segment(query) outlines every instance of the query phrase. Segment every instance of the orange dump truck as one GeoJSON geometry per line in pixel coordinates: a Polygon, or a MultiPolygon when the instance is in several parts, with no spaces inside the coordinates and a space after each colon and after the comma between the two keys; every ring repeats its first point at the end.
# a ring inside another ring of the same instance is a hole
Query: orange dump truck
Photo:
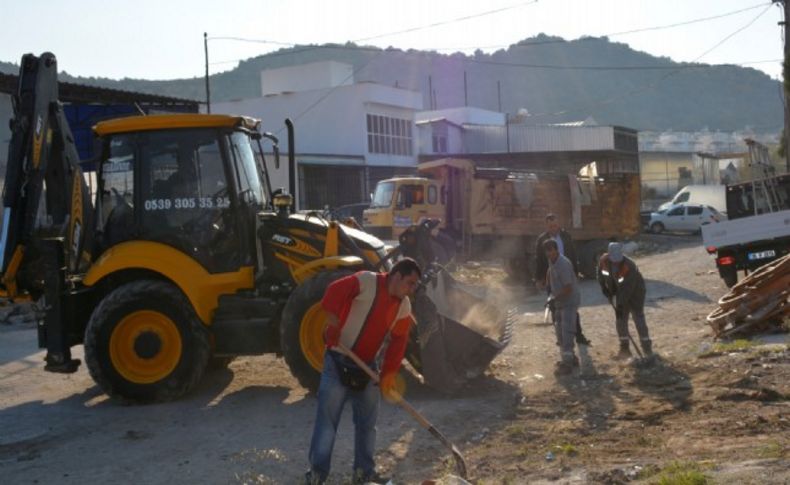
{"type": "Polygon", "coordinates": [[[465,257],[479,259],[502,258],[506,268],[514,278],[531,278],[536,237],[545,230],[545,216],[549,213],[556,214],[562,227],[569,231],[576,242],[581,272],[588,277],[593,277],[597,260],[611,238],[623,239],[635,236],[640,230],[640,178],[638,173],[615,173],[598,176],[533,172],[504,168],[481,168],[469,159],[446,158],[419,164],[419,177],[401,177],[379,181],[369,209],[364,211],[365,230],[383,239],[396,239],[405,228],[426,218],[441,219],[437,240],[446,252],[457,252],[465,257]]]}

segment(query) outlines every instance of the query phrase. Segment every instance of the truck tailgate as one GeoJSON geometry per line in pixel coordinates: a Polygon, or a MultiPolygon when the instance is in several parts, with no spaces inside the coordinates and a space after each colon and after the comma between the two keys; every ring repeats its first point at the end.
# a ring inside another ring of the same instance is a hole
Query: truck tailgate
{"type": "Polygon", "coordinates": [[[719,248],[758,241],[790,236],[790,210],[782,211],[747,217],[716,223],[701,225],[704,247],[714,247],[719,248]]]}

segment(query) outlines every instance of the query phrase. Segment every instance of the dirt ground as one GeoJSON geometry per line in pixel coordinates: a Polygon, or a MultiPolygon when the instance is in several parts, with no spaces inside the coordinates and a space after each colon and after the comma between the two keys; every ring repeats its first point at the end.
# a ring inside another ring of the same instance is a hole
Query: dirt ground
{"type": "MultiPolygon", "coordinates": [[[[728,346],[713,343],[705,318],[726,290],[697,237],[645,236],[635,258],[648,282],[647,319],[659,359],[650,369],[611,360],[617,346],[612,311],[593,281],[583,281],[581,319],[593,346],[581,349],[582,372],[558,379],[551,373],[558,354],[552,327],[543,323],[543,295],[506,284],[500,267],[473,264],[460,269],[459,278],[484,287],[490,296],[518,307],[520,316],[511,345],[494,361],[488,374],[469,385],[458,397],[446,398],[408,377],[407,399],[464,452],[473,483],[657,483],[675,471],[693,478],[706,477],[710,483],[790,483],[790,356],[787,334],[770,335],[728,346]]],[[[211,372],[191,395],[176,402],[144,406],[123,406],[102,395],[84,368],[69,376],[43,372],[43,352],[37,349],[35,324],[20,318],[0,328],[0,483],[218,483],[298,483],[308,464],[306,455],[317,402],[298,385],[281,359],[269,356],[236,359],[227,370],[211,372]]],[[[415,483],[453,473],[452,462],[442,445],[394,405],[383,404],[379,421],[378,464],[397,483],[415,483]]],[[[337,483],[349,482],[352,454],[352,424],[347,409],[336,444],[332,480],[337,483]]]]}

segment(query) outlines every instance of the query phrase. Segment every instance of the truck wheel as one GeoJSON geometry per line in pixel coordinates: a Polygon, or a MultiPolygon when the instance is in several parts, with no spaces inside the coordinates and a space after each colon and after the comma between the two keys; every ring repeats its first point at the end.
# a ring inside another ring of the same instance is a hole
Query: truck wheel
{"type": "Polygon", "coordinates": [[[737,270],[734,268],[720,268],[720,275],[727,287],[730,288],[736,284],[738,280],[737,270]]]}
{"type": "Polygon", "coordinates": [[[284,358],[292,373],[303,387],[311,391],[316,391],[320,380],[320,373],[322,369],[325,347],[323,339],[323,330],[326,314],[320,303],[329,284],[337,279],[352,274],[348,269],[322,272],[302,283],[291,294],[283,310],[280,328],[280,340],[284,358]]]}
{"type": "Polygon", "coordinates": [[[601,255],[607,251],[608,246],[608,242],[604,240],[591,240],[583,244],[579,253],[579,270],[586,279],[591,279],[596,277],[596,271],[601,255]]]}
{"type": "Polygon", "coordinates": [[[175,399],[190,391],[201,378],[207,365],[210,351],[208,331],[197,317],[189,301],[178,288],[167,282],[152,280],[141,280],[120,286],[107,295],[93,312],[87,325],[84,343],[86,363],[93,380],[110,396],[138,403],[158,402],[175,399]]]}
{"type": "Polygon", "coordinates": [[[662,233],[665,229],[664,225],[660,222],[656,222],[651,225],[650,228],[651,233],[658,234],[662,233]]]}

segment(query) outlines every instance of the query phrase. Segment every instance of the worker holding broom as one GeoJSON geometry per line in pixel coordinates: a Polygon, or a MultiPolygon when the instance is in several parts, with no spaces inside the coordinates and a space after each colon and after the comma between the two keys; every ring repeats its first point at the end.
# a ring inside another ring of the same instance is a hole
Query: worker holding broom
{"type": "Polygon", "coordinates": [[[623,245],[618,242],[611,242],[608,246],[608,252],[603,254],[600,258],[597,270],[597,279],[603,293],[615,310],[616,328],[620,344],[619,352],[615,357],[619,359],[626,359],[631,357],[629,342],[630,337],[628,326],[629,314],[633,316],[634,322],[640,339],[640,343],[645,356],[652,356],[652,343],[650,339],[644,312],[644,307],[646,292],[645,282],[635,263],[623,254],[623,245]]]}
{"type": "Polygon", "coordinates": [[[419,266],[413,259],[405,258],[397,262],[388,273],[361,271],[329,284],[321,303],[327,314],[327,321],[324,334],[326,349],[318,392],[318,408],[309,453],[310,470],[306,473],[306,483],[320,484],[326,481],[330,471],[331,456],[338,425],[346,401],[351,400],[355,431],[353,483],[386,483],[375,471],[374,453],[380,394],[390,400],[398,400],[403,386],[397,374],[403,359],[413,320],[409,298],[417,288],[422,274],[419,266]],[[379,370],[377,356],[386,348],[379,374],[379,387],[375,385],[365,371],[354,363],[353,359],[340,350],[340,346],[349,350],[372,369],[379,370]]]}

